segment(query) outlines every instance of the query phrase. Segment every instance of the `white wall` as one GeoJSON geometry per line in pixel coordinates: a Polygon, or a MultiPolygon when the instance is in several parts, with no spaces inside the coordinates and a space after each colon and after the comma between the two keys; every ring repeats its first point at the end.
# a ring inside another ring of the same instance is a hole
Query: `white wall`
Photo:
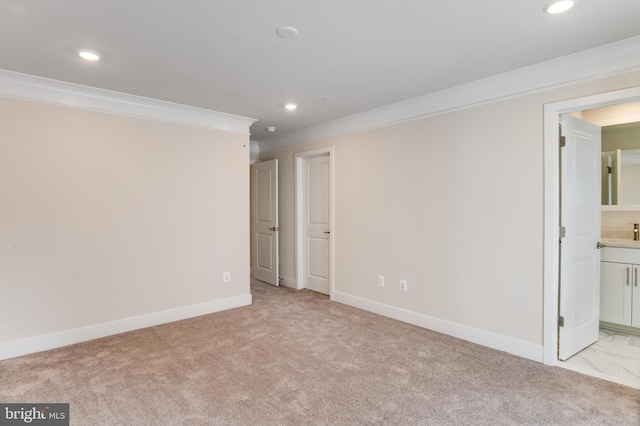
{"type": "Polygon", "coordinates": [[[640,223],[640,211],[602,211],[602,237],[607,238],[633,239],[633,223],[640,223]]]}
{"type": "Polygon", "coordinates": [[[637,85],[640,76],[637,72],[512,98],[349,135],[329,138],[299,146],[261,152],[261,160],[280,159],[281,274],[288,280],[294,277],[294,153],[324,146],[335,146],[336,182],[336,220],[332,232],[336,247],[335,286],[338,300],[536,360],[542,361],[543,325],[543,215],[544,211],[543,104],[637,85]],[[409,292],[399,292],[399,279],[408,279],[409,292]],[[377,285],[378,274],[386,275],[386,286],[382,288],[377,285]]]}
{"type": "Polygon", "coordinates": [[[121,116],[0,97],[0,359],[139,327],[251,303],[248,262],[249,258],[249,144],[248,135],[121,116]],[[232,283],[222,283],[222,272],[231,271],[232,283]]]}

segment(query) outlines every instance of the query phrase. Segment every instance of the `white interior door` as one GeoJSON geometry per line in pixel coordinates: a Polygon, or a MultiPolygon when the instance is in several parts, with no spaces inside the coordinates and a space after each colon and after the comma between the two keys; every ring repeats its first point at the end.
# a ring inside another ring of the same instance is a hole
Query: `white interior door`
{"type": "Polygon", "coordinates": [[[330,251],[330,175],[329,154],[303,159],[303,219],[304,223],[303,230],[304,252],[303,271],[303,287],[318,292],[329,295],[330,291],[329,267],[330,251]]]}
{"type": "Polygon", "coordinates": [[[562,115],[562,133],[565,137],[566,145],[561,151],[561,204],[560,221],[565,230],[565,236],[561,238],[560,253],[560,315],[565,323],[559,329],[559,359],[564,360],[598,340],[599,331],[600,265],[600,251],[597,246],[600,238],[601,214],[600,197],[601,173],[601,131],[600,127],[568,115],[562,115]]]}
{"type": "Polygon", "coordinates": [[[252,205],[253,210],[252,245],[254,263],[252,264],[253,276],[257,279],[278,286],[279,282],[279,244],[278,237],[279,233],[278,216],[278,163],[276,159],[258,163],[251,166],[252,174],[252,190],[253,194],[252,205]]]}

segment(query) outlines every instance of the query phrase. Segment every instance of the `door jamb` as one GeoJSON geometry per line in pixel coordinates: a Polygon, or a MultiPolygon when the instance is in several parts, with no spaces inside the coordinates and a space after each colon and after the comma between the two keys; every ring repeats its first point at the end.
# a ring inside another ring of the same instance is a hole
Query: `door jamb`
{"type": "Polygon", "coordinates": [[[298,290],[303,288],[302,272],[304,268],[303,263],[304,244],[303,239],[303,220],[302,216],[303,212],[303,183],[302,166],[305,159],[321,155],[329,155],[330,205],[329,219],[331,224],[330,228],[329,245],[329,260],[330,300],[334,300],[335,282],[334,268],[335,262],[334,254],[335,228],[335,150],[333,146],[295,153],[294,158],[295,175],[294,179],[295,207],[295,276],[296,283],[298,290]]]}
{"type": "Polygon", "coordinates": [[[620,90],[587,96],[548,104],[544,104],[544,202],[543,283],[543,307],[544,311],[543,326],[543,364],[553,366],[558,364],[557,351],[558,340],[559,278],[559,255],[560,207],[559,148],[558,144],[559,136],[559,116],[565,113],[617,104],[640,101],[640,87],[620,90]]]}

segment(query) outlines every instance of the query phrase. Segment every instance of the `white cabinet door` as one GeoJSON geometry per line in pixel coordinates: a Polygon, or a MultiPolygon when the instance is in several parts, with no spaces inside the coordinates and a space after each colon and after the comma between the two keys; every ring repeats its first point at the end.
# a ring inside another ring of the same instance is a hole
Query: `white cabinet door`
{"type": "Polygon", "coordinates": [[[639,284],[640,276],[639,278],[640,270],[640,265],[633,265],[632,274],[632,284],[633,288],[632,303],[632,321],[631,325],[634,327],[640,327],[640,289],[639,284]]]}
{"type": "MultiPolygon", "coordinates": [[[[628,264],[608,262],[601,262],[600,301],[600,320],[611,323],[625,325],[631,325],[632,321],[631,303],[632,291],[631,280],[632,282],[632,265],[628,264]]],[[[640,311],[636,311],[636,316],[640,317],[640,311]]],[[[635,291],[636,295],[640,294],[640,291],[635,291]]]]}

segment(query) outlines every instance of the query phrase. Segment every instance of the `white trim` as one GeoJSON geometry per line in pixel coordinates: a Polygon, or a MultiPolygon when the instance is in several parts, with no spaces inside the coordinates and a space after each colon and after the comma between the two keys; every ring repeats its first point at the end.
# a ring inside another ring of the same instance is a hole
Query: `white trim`
{"type": "Polygon", "coordinates": [[[245,135],[249,135],[249,128],[256,120],[249,118],[158,100],[123,93],[65,82],[0,69],[0,96],[39,102],[119,115],[221,130],[245,135]]]}
{"type": "Polygon", "coordinates": [[[0,360],[7,359],[91,340],[135,330],[167,323],[222,311],[239,307],[251,305],[252,301],[251,293],[238,296],[169,310],[111,322],[84,327],[15,341],[0,343],[0,360]]]}
{"type": "Polygon", "coordinates": [[[291,133],[279,138],[259,143],[262,152],[311,141],[367,130],[415,119],[536,92],[633,71],[640,70],[640,35],[631,38],[552,60],[475,81],[364,112],[291,133]]]}
{"type": "Polygon", "coordinates": [[[336,234],[335,209],[335,148],[332,146],[312,150],[295,153],[294,158],[294,190],[295,198],[294,202],[295,208],[294,262],[295,266],[295,284],[297,289],[303,289],[303,281],[301,275],[304,269],[303,260],[303,249],[304,245],[303,238],[303,204],[302,163],[304,159],[315,156],[324,154],[329,155],[330,199],[330,236],[329,241],[330,249],[329,260],[330,300],[334,300],[335,284],[335,238],[336,234]]]}
{"type": "Polygon", "coordinates": [[[502,351],[538,362],[542,362],[543,348],[535,344],[479,329],[474,328],[399,308],[340,292],[335,292],[335,301],[380,315],[454,337],[490,348],[502,351]]]}
{"type": "Polygon", "coordinates": [[[623,103],[640,101],[640,86],[633,88],[593,95],[544,105],[544,240],[543,247],[544,253],[543,266],[544,270],[543,281],[544,305],[543,333],[544,363],[548,365],[557,365],[558,361],[557,356],[558,330],[557,326],[559,299],[558,293],[559,287],[559,251],[560,203],[559,192],[560,188],[558,135],[559,115],[565,113],[623,103]]]}

